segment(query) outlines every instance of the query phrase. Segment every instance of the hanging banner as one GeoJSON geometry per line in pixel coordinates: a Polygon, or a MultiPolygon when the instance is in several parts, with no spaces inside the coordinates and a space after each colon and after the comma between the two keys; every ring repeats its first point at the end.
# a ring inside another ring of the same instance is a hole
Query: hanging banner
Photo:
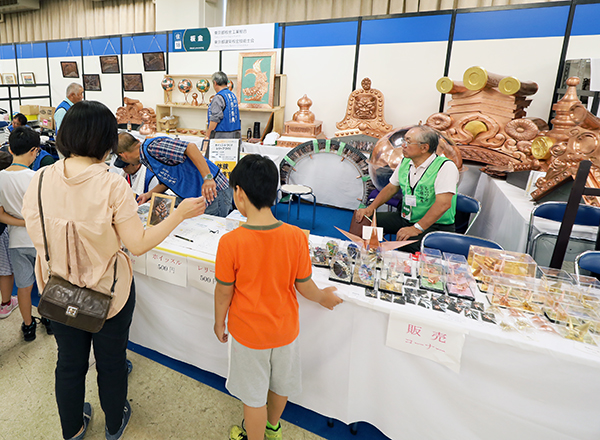
{"type": "Polygon", "coordinates": [[[172,36],[174,44],[174,52],[212,51],[233,50],[253,50],[274,49],[274,37],[275,23],[269,24],[263,24],[205,28],[177,30],[172,32],[172,36]]]}

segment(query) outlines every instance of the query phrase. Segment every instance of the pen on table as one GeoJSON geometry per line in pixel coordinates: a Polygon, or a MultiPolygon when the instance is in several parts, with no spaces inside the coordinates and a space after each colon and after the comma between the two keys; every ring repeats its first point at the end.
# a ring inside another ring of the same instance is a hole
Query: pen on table
{"type": "Polygon", "coordinates": [[[188,241],[189,242],[193,242],[193,240],[182,236],[177,235],[173,235],[177,238],[188,241]]]}

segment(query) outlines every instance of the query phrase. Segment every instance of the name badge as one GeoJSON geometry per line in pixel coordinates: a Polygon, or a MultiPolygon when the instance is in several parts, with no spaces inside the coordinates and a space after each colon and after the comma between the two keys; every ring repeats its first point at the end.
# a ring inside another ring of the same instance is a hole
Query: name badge
{"type": "Polygon", "coordinates": [[[408,206],[415,207],[417,206],[417,202],[416,197],[415,195],[405,195],[404,198],[404,203],[408,206]]]}

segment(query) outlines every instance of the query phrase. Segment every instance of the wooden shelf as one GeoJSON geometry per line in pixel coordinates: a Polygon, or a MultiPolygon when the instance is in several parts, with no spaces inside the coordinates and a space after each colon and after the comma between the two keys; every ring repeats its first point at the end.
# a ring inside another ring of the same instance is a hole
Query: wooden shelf
{"type": "MultiPolygon", "coordinates": [[[[207,111],[208,105],[204,104],[204,105],[193,106],[189,104],[171,103],[173,104],[157,104],[157,107],[170,108],[181,108],[195,110],[202,110],[207,111]]],[[[283,108],[278,106],[273,108],[239,108],[240,112],[244,112],[248,111],[255,112],[263,112],[270,113],[278,111],[283,108]]]]}

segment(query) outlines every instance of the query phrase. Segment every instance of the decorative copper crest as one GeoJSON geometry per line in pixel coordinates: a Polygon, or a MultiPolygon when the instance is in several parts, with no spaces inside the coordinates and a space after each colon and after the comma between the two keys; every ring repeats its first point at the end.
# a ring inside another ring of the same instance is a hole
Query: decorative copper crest
{"type": "MultiPolygon", "coordinates": [[[[537,180],[536,184],[537,188],[532,194],[533,199],[538,200],[567,181],[575,178],[581,160],[591,160],[592,166],[586,183],[587,187],[600,188],[600,120],[586,109],[578,98],[576,88],[580,81],[578,77],[572,77],[567,80],[567,93],[552,107],[555,112],[555,117],[552,121],[553,129],[543,133],[534,141],[540,153],[549,157],[549,167],[545,176],[537,180]]],[[[592,205],[600,206],[600,202],[597,197],[584,196],[585,202],[592,205]]]]}
{"type": "Polygon", "coordinates": [[[462,82],[454,81],[447,77],[440,78],[436,85],[439,92],[453,95],[446,112],[433,114],[427,119],[426,124],[441,131],[459,146],[463,159],[493,165],[493,167],[485,167],[483,171],[496,172],[516,171],[530,169],[546,169],[546,164],[531,153],[532,142],[541,130],[548,130],[547,124],[539,118],[526,118],[526,109],[532,101],[525,96],[536,94],[538,87],[535,82],[522,82],[511,76],[506,77],[488,72],[483,67],[471,67],[465,71],[462,82]]]}
{"type": "Polygon", "coordinates": [[[348,100],[346,115],[341,122],[336,123],[336,127],[341,131],[336,132],[334,137],[348,136],[352,135],[363,134],[379,138],[394,129],[391,125],[387,124],[384,118],[384,99],[383,95],[379,90],[371,88],[371,80],[365,77],[361,82],[362,89],[358,89],[352,92],[348,100]]]}

